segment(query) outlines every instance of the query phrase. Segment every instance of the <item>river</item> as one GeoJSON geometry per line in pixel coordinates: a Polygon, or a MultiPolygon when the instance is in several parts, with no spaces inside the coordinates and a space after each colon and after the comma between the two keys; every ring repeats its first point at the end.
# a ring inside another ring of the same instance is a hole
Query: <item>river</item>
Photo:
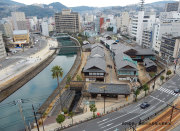
{"type": "MultiPolygon", "coordinates": [[[[51,72],[51,68],[56,65],[62,66],[64,73],[63,77],[68,73],[72,66],[75,60],[76,56],[76,50],[72,49],[69,49],[65,48],[67,49],[62,49],[53,61],[42,71],[22,87],[0,103],[0,131],[16,131],[24,129],[24,123],[22,119],[21,114],[18,107],[22,107],[22,113],[24,116],[26,123],[27,127],[28,126],[30,125],[28,124],[34,120],[32,109],[32,103],[34,106],[36,111],[41,105],[47,99],[57,86],[57,82],[56,79],[52,79],[51,72]],[[21,99],[22,101],[18,104],[17,100],[21,99]]],[[[63,46],[70,45],[75,45],[70,39],[62,40],[63,39],[58,39],[62,44],[63,46]]],[[[62,80],[61,78],[60,81],[62,80]]]]}

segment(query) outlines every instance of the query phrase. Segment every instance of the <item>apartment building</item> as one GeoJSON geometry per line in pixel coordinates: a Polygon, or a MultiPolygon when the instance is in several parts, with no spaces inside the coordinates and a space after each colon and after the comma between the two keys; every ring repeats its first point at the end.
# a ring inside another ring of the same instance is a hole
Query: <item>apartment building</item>
{"type": "Polygon", "coordinates": [[[60,13],[56,13],[55,16],[55,22],[56,32],[59,33],[68,32],[66,33],[70,32],[71,33],[75,33],[80,31],[80,17],[78,13],[77,12],[73,12],[69,9],[65,9],[60,13]]]}
{"type": "Polygon", "coordinates": [[[161,56],[166,59],[173,61],[174,59],[179,57],[180,43],[180,37],[175,37],[171,34],[163,34],[161,42],[160,53],[161,51],[161,56]]]}
{"type": "Polygon", "coordinates": [[[5,47],[2,36],[2,32],[0,32],[0,59],[6,56],[6,52],[5,47]]]}

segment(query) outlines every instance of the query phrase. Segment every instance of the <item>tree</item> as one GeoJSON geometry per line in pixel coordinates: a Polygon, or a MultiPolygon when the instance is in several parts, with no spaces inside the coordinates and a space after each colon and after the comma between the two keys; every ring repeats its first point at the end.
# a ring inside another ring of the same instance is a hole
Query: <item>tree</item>
{"type": "Polygon", "coordinates": [[[146,83],[144,86],[143,84],[143,89],[145,92],[145,97],[146,95],[146,91],[150,90],[149,89],[148,85],[146,83]]]}
{"type": "Polygon", "coordinates": [[[59,78],[62,78],[63,76],[63,69],[59,66],[55,65],[57,66],[52,67],[52,69],[51,70],[53,79],[56,78],[57,80],[59,91],[60,102],[61,106],[61,111],[62,109],[62,103],[60,95],[61,97],[61,90],[59,86],[59,78]]]}
{"type": "Polygon", "coordinates": [[[82,81],[82,79],[78,74],[76,77],[77,81],[82,81]]]}
{"type": "Polygon", "coordinates": [[[135,101],[137,101],[137,96],[140,94],[140,90],[138,88],[134,93],[135,97],[135,101]]]}
{"type": "Polygon", "coordinates": [[[168,76],[172,73],[171,70],[168,70],[166,73],[167,76],[170,77],[168,76]]]}
{"type": "Polygon", "coordinates": [[[165,77],[163,76],[161,76],[160,79],[162,82],[162,84],[165,77]]]}
{"type": "Polygon", "coordinates": [[[72,78],[69,74],[67,77],[66,85],[67,83],[69,85],[72,78]]]}
{"type": "Polygon", "coordinates": [[[73,120],[74,112],[69,112],[68,116],[70,116],[72,120],[72,124],[73,124],[73,120]]]}
{"type": "Polygon", "coordinates": [[[59,117],[56,118],[56,122],[60,124],[61,124],[61,129],[62,127],[62,123],[64,122],[65,118],[65,116],[61,114],[57,116],[59,117]]]}
{"type": "Polygon", "coordinates": [[[91,104],[90,106],[89,104],[90,111],[93,112],[93,117],[95,117],[95,113],[97,110],[96,105],[95,104],[91,104]]]}

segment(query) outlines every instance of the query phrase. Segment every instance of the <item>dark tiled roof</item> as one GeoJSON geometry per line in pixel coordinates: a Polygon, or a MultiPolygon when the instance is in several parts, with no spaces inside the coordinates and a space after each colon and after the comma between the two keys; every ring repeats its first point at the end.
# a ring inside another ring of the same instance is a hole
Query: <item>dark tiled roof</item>
{"type": "Polygon", "coordinates": [[[105,93],[111,94],[115,94],[128,95],[131,93],[130,88],[128,84],[119,84],[103,83],[90,83],[88,87],[88,90],[86,90],[90,93],[104,93],[104,89],[99,87],[105,87],[105,93]]]}
{"type": "Polygon", "coordinates": [[[83,70],[83,72],[95,72],[93,71],[95,70],[90,68],[96,67],[97,68],[96,71],[99,72],[106,72],[106,63],[104,59],[102,58],[97,57],[93,57],[88,59],[86,64],[83,70]]]}
{"type": "Polygon", "coordinates": [[[93,43],[91,47],[92,49],[96,47],[99,47],[104,48],[102,47],[104,46],[99,43],[95,43],[94,45],[93,43]]]}
{"type": "Polygon", "coordinates": [[[104,57],[105,56],[104,49],[98,46],[96,47],[95,47],[91,49],[91,53],[90,57],[104,57]]]}
{"type": "Polygon", "coordinates": [[[118,70],[126,66],[130,66],[136,70],[137,70],[137,66],[136,62],[132,60],[129,56],[123,53],[119,53],[115,55],[115,62],[117,70],[118,70]]]}
{"type": "Polygon", "coordinates": [[[144,59],[144,64],[146,64],[145,67],[147,68],[153,66],[157,66],[153,61],[148,58],[144,59]]]}

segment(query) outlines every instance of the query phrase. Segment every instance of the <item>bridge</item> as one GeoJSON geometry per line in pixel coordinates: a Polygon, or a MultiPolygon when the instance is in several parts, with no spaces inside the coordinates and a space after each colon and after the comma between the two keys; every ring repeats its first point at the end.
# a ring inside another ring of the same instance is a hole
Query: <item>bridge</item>
{"type": "Polygon", "coordinates": [[[56,47],[51,47],[48,49],[53,50],[64,48],[80,48],[82,46],[60,46],[56,47]]]}

